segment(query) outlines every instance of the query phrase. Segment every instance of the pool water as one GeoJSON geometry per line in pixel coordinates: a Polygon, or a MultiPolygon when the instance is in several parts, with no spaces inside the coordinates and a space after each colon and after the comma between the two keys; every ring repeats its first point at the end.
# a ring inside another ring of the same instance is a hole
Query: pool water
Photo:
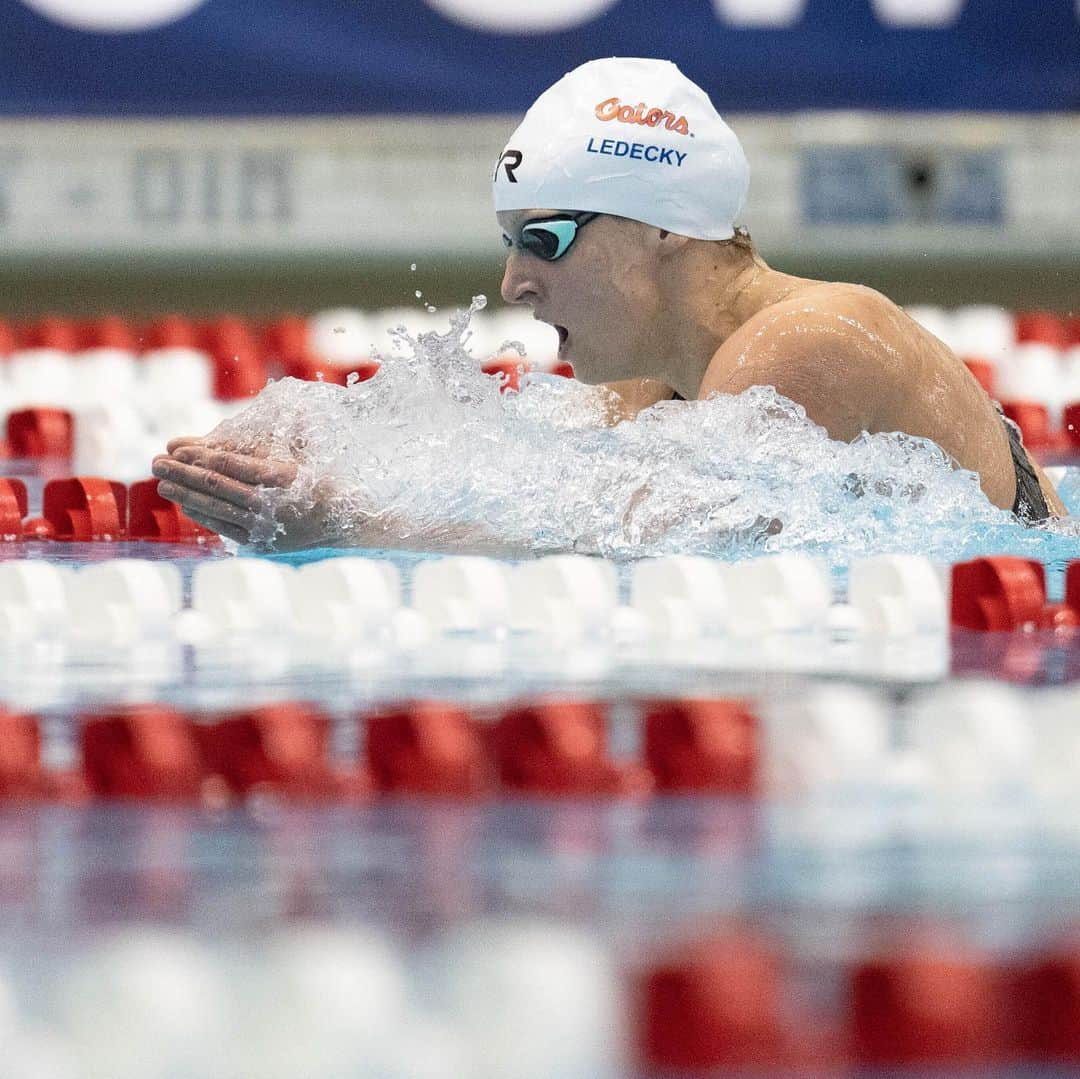
{"type": "MultiPolygon", "coordinates": [[[[874,782],[792,797],[500,798],[462,802],[387,797],[355,805],[295,805],[266,792],[234,805],[41,804],[0,814],[0,984],[31,1028],[56,1022],[88,1060],[101,1051],[87,1031],[110,1012],[97,989],[96,949],[112,930],[148,927],[170,934],[155,955],[206,947],[231,990],[250,993],[276,936],[315,925],[370,929],[400,951],[412,992],[429,1013],[442,949],[464,925],[496,939],[509,922],[584,932],[627,978],[653,952],[717,925],[765,932],[785,950],[795,998],[834,1018],[846,1007],[842,966],[874,948],[884,926],[945,928],[1003,963],[1080,924],[1080,849],[1074,808],[988,784],[956,797],[912,798],[909,773],[874,782]]],[[[661,643],[616,634],[545,640],[526,634],[444,634],[423,648],[404,649],[382,639],[313,644],[256,631],[210,649],[180,640],[146,641],[129,651],[76,656],[1,646],[0,700],[41,716],[44,758],[52,768],[77,767],[76,716],[120,703],[161,701],[196,714],[278,701],[309,700],[323,705],[334,723],[334,753],[355,758],[364,737],[364,709],[414,698],[454,699],[475,708],[548,695],[609,701],[612,755],[630,759],[641,752],[640,698],[670,695],[810,699],[818,686],[854,685],[872,690],[892,711],[891,738],[899,744],[910,726],[907,704],[958,674],[981,673],[1015,682],[1066,684],[1080,678],[1080,642],[1061,634],[958,634],[872,644],[832,630],[824,634],[661,643]]],[[[964,479],[943,471],[926,448],[883,441],[862,449],[861,467],[891,478],[906,465],[945,500],[928,513],[895,491],[854,501],[817,435],[787,413],[787,460],[759,455],[744,476],[786,524],[779,533],[717,542],[754,519],[690,470],[694,495],[718,514],[704,530],[663,527],[671,497],[639,522],[640,553],[708,552],[730,561],[798,548],[823,557],[843,598],[848,564],[874,549],[912,550],[945,562],[987,554],[1013,553],[1045,562],[1051,599],[1060,597],[1065,567],[1080,554],[1074,523],[1029,530],[982,506],[964,479]],[[780,502],[796,475],[820,483],[800,496],[802,524],[780,502]]],[[[591,529],[593,551],[614,557],[625,601],[633,564],[622,525],[594,505],[599,483],[626,492],[641,478],[634,470],[661,442],[668,446],[658,475],[675,494],[688,469],[676,420],[660,416],[646,446],[585,434],[570,447],[576,469],[597,463],[591,479],[567,477],[542,464],[557,437],[544,404],[518,432],[486,397],[474,408],[468,392],[428,386],[428,401],[456,402],[469,437],[441,446],[448,465],[424,471],[420,431],[400,439],[395,460],[380,458],[380,496],[430,522],[449,509],[463,521],[486,512],[519,556],[522,536],[558,546],[576,528],[591,529]],[[550,513],[559,489],[572,501],[575,513],[550,513]]],[[[181,571],[187,603],[198,566],[229,556],[222,547],[134,542],[81,544],[7,543],[0,556],[80,567],[118,557],[170,562],[181,571]]],[[[294,568],[316,560],[357,556],[387,560],[401,572],[407,602],[415,567],[440,554],[327,548],[292,554],[238,553],[294,568]]],[[[595,1079],[628,1071],[551,1072],[522,1043],[519,1075],[537,1079],[595,1079]]],[[[705,420],[752,433],[763,409],[761,402],[705,420]]],[[[452,1066],[388,1069],[381,1076],[487,1076],[452,1066]]],[[[1068,468],[1059,485],[1070,511],[1080,513],[1080,468],[1068,468]]],[[[31,1052],[34,1067],[12,1077],[80,1079],[87,1071],[44,1068],[31,1052]]],[[[109,1079],[174,1075],[128,1063],[109,1079]]],[[[1033,1065],[994,1073],[1046,1079],[1061,1072],[1033,1065]]],[[[233,1074],[202,1059],[184,1078],[233,1074]]],[[[319,451],[356,462],[356,445],[323,445],[319,451]]],[[[273,408],[316,404],[289,388],[273,408]]],[[[1019,701],[1045,711],[1048,699],[1028,686],[1019,701]]],[[[1057,706],[1066,715],[1080,700],[1067,687],[1057,706]]],[[[326,988],[312,985],[308,1003],[318,1013],[326,988]]],[[[32,514],[45,477],[30,478],[32,514]]],[[[958,1067],[938,1074],[988,1074],[958,1067]]]]}
{"type": "Polygon", "coordinates": [[[985,500],[975,474],[954,468],[934,443],[898,433],[861,436],[850,444],[832,441],[799,407],[767,386],[693,402],[662,402],[640,413],[634,422],[608,425],[616,402],[605,389],[550,375],[526,373],[516,393],[502,393],[498,381],[482,373],[466,348],[471,317],[483,304],[478,297],[471,310],[453,315],[447,333],[396,334],[401,353],[386,358],[373,378],[343,386],[284,379],[269,384],[243,411],[221,423],[208,437],[297,464],[298,476],[288,489],[266,492],[267,509],[251,531],[256,543],[273,543],[278,531],[273,511],[286,507],[302,516],[317,508],[332,543],[371,548],[391,532],[408,548],[453,552],[468,549],[503,557],[525,557],[556,550],[620,559],[698,553],[731,561],[790,550],[816,554],[837,569],[870,555],[908,552],[948,564],[992,551],[1018,553],[1057,564],[1080,551],[1075,522],[1029,531],[985,500]]]}
{"type": "MultiPolygon", "coordinates": [[[[500,698],[555,689],[604,694],[710,693],[723,696],[779,678],[818,674],[909,685],[939,681],[951,672],[999,674],[1035,683],[1071,681],[1080,666],[1080,648],[1070,638],[1050,633],[1010,636],[955,633],[951,642],[935,637],[886,642],[855,639],[839,631],[823,635],[780,636],[765,642],[734,637],[668,642],[616,634],[553,641],[526,634],[443,634],[423,649],[403,650],[384,641],[356,640],[331,649],[316,641],[305,650],[293,639],[255,633],[203,651],[179,641],[149,643],[140,655],[81,653],[74,664],[53,658],[40,661],[10,645],[0,675],[0,690],[9,701],[28,708],[67,711],[119,694],[126,699],[166,699],[182,707],[229,700],[301,697],[336,702],[430,695],[500,698]]],[[[221,546],[140,542],[107,543],[20,542],[5,545],[4,559],[40,559],[77,568],[117,557],[170,562],[182,572],[185,605],[190,605],[192,575],[201,563],[230,556],[221,546]]],[[[1076,540],[1058,531],[1002,523],[966,545],[966,556],[1008,552],[1045,562],[1050,599],[1060,599],[1065,567],[1076,554],[1076,540]]],[[[325,548],[289,554],[264,554],[242,549],[239,557],[265,558],[289,570],[321,559],[362,556],[386,560],[400,572],[407,604],[415,567],[440,555],[422,552],[325,548]]],[[[1080,469],[1067,468],[1059,488],[1070,507],[1080,498],[1080,469]]],[[[830,565],[836,599],[844,599],[847,565],[834,560],[830,565]]],[[[627,603],[633,560],[616,561],[622,601],[627,603]]],[[[31,514],[40,498],[41,482],[31,486],[31,514]]]]}

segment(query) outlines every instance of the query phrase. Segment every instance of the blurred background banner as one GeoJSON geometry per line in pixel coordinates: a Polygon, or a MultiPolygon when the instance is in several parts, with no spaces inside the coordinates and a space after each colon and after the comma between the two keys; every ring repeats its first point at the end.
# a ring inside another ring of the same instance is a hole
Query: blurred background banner
{"type": "Polygon", "coordinates": [[[725,110],[742,112],[843,109],[1046,111],[1080,107],[1080,12],[1074,0],[547,0],[158,0],[0,0],[4,60],[0,68],[0,111],[11,116],[234,116],[520,112],[559,75],[589,58],[611,55],[649,55],[672,59],[725,110]]]}
{"type": "Polygon", "coordinates": [[[492,166],[525,108],[551,83],[588,58],[633,54],[670,58],[707,90],[745,145],[753,176],[744,220],[766,258],[792,273],[870,283],[898,298],[1072,306],[1080,292],[1080,0],[427,0],[0,0],[0,286],[12,315],[52,309],[93,312],[122,301],[129,311],[304,308],[356,301],[391,305],[410,301],[419,287],[431,302],[460,304],[476,293],[497,294],[503,251],[489,196],[492,166]]]}

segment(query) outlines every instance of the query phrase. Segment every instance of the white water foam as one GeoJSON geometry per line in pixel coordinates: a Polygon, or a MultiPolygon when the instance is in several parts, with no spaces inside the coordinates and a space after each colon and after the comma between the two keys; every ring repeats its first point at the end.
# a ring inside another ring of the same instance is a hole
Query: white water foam
{"type": "MultiPolygon", "coordinates": [[[[286,491],[267,491],[271,513],[252,534],[257,545],[272,546],[281,529],[273,515],[308,513],[318,501],[327,508],[322,544],[443,550],[480,550],[509,555],[571,550],[621,558],[692,552],[731,558],[795,549],[821,553],[836,566],[869,554],[907,551],[953,561],[989,544],[1021,551],[1037,546],[1039,530],[1024,529],[984,498],[974,473],[953,468],[935,443],[898,433],[865,435],[848,444],[833,441],[796,405],[766,386],[698,402],[664,402],[642,412],[635,421],[606,426],[613,399],[606,390],[555,376],[525,375],[520,393],[500,393],[497,379],[483,374],[466,350],[471,314],[485,305],[482,297],[453,317],[447,333],[391,331],[397,354],[385,357],[375,378],[345,387],[286,379],[270,384],[247,409],[212,431],[211,439],[299,463],[298,480],[286,491]]],[[[1071,522],[1058,528],[1076,542],[1071,522]]]]}

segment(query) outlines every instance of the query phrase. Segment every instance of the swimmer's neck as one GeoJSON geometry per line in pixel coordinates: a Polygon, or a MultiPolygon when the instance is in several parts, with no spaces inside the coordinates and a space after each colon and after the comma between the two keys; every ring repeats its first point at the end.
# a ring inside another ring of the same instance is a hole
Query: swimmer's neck
{"type": "Polygon", "coordinates": [[[722,245],[702,243],[685,252],[685,258],[669,279],[668,295],[663,307],[666,313],[662,350],[655,353],[663,370],[649,372],[645,377],[660,378],[687,400],[696,400],[707,369],[717,351],[736,330],[766,308],[784,299],[797,290],[818,283],[773,270],[755,253],[727,249],[722,245]]]}

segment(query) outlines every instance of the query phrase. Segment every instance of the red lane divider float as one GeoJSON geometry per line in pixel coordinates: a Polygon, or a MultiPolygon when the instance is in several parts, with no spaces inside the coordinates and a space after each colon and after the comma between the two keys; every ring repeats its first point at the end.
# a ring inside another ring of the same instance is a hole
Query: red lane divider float
{"type": "Polygon", "coordinates": [[[934,943],[916,941],[897,944],[889,953],[860,962],[850,974],[852,1056],[857,1064],[871,1068],[956,1066],[983,1067],[1004,1061],[1010,1048],[1008,1024],[1004,1022],[1001,980],[989,961],[947,941],[934,943]]]}
{"type": "Polygon", "coordinates": [[[637,1020],[641,1055],[646,1068],[695,1072],[776,1064],[776,1050],[780,1042],[782,974],[777,956],[769,944],[750,932],[731,931],[675,948],[645,972],[639,991],[639,1013],[637,1020]]]}
{"type": "Polygon", "coordinates": [[[73,320],[51,316],[47,316],[37,321],[16,326],[15,334],[18,347],[24,349],[45,348],[68,352],[75,352],[79,346],[79,335],[78,328],[73,320]]]}
{"type": "Polygon", "coordinates": [[[1052,312],[1038,311],[1015,312],[1014,319],[1017,343],[1034,342],[1062,349],[1068,348],[1071,343],[1069,328],[1065,318],[1052,312]]]}
{"type": "Polygon", "coordinates": [[[780,945],[750,926],[733,926],[673,948],[641,972],[632,1001],[632,1025],[642,1072],[680,1075],[759,1074],[828,1076],[844,1062],[843,1035],[806,1009],[791,1006],[780,945]]]}
{"type": "Polygon", "coordinates": [[[659,791],[677,793],[704,792],[745,796],[756,793],[759,746],[758,720],[746,703],[735,700],[688,699],[652,702],[646,706],[644,716],[644,757],[659,791]]]}
{"type": "Polygon", "coordinates": [[[903,919],[887,928],[870,921],[854,939],[881,939],[850,959],[810,960],[821,969],[818,982],[840,986],[807,1005],[806,959],[793,957],[783,939],[753,922],[729,924],[670,945],[633,966],[630,1022],[641,1073],[703,1077],[721,1074],[817,1076],[863,1074],[975,1075],[999,1068],[1028,1067],[1075,1068],[1080,1062],[1080,940],[1069,930],[1018,955],[1003,957],[975,949],[956,931],[903,919]]]}
{"type": "Polygon", "coordinates": [[[143,345],[145,350],[164,348],[186,348],[195,349],[201,347],[199,332],[194,321],[178,314],[168,314],[150,324],[143,335],[143,345]]]}
{"type": "Polygon", "coordinates": [[[71,412],[61,409],[44,407],[16,410],[9,414],[6,421],[6,439],[10,455],[19,458],[70,458],[73,452],[74,438],[74,422],[71,412]]]}
{"type": "Polygon", "coordinates": [[[1080,626],[1080,562],[1071,563],[1067,570],[1065,604],[1048,604],[1046,598],[1045,569],[1041,562],[1010,556],[993,556],[956,564],[952,568],[951,622],[955,628],[994,632],[1022,630],[1066,630],[1080,626]]]}
{"type": "Polygon", "coordinates": [[[105,316],[83,322],[77,325],[76,330],[79,348],[85,350],[99,348],[110,348],[133,352],[140,352],[141,344],[139,335],[132,325],[118,316],[105,316]]]}
{"type": "MultiPolygon", "coordinates": [[[[363,749],[347,759],[336,760],[331,748],[332,719],[317,706],[301,701],[216,713],[186,713],[158,703],[104,707],[78,716],[84,790],[93,798],[240,802],[268,791],[287,799],[351,802],[361,798],[428,797],[465,800],[498,796],[555,798],[635,797],[672,789],[713,793],[717,786],[670,787],[670,774],[654,772],[647,752],[644,761],[611,761],[607,751],[607,703],[566,699],[476,711],[439,701],[422,701],[357,713],[363,749]]],[[[5,752],[39,761],[39,724],[31,715],[8,721],[0,708],[0,802],[9,790],[35,789],[43,798],[51,788],[44,780],[19,784],[3,780],[5,752]],[[18,734],[7,747],[2,741],[7,721],[18,734]]],[[[716,761],[716,748],[700,738],[679,751],[683,769],[696,776],[710,775],[716,761]]],[[[740,729],[755,725],[741,701],[694,702],[699,716],[721,717],[725,729],[736,715],[740,729]]],[[[642,702],[643,717],[671,710],[667,702],[642,702]]],[[[757,774],[757,760],[745,760],[745,747],[739,750],[740,772],[757,774]]],[[[756,793],[740,779],[737,786],[748,794],[756,793]]],[[[29,778],[33,769],[26,763],[17,765],[29,778]]],[[[720,789],[730,792],[736,787],[727,779],[720,789]]]]}
{"type": "Polygon", "coordinates": [[[85,786],[81,778],[68,772],[46,770],[41,759],[41,738],[39,721],[33,716],[14,712],[0,706],[0,800],[61,800],[80,799],[85,793],[85,786]]]}
{"type": "Polygon", "coordinates": [[[84,717],[80,725],[83,768],[90,792],[98,798],[149,801],[196,801],[201,797],[206,776],[201,754],[192,723],[177,710],[161,705],[145,705],[84,717]]]}
{"type": "Polygon", "coordinates": [[[197,736],[208,771],[221,779],[231,796],[243,798],[256,793],[269,792],[300,800],[350,800],[368,794],[369,786],[361,768],[339,770],[331,764],[329,750],[331,720],[315,706],[299,703],[286,703],[227,714],[214,722],[197,726],[197,736]]]}
{"type": "Polygon", "coordinates": [[[96,477],[76,477],[68,479],[53,480],[46,484],[43,497],[43,517],[51,529],[51,537],[57,540],[79,542],[119,540],[125,538],[127,517],[127,488],[123,484],[96,477]]]}
{"type": "Polygon", "coordinates": [[[468,711],[456,705],[421,702],[410,706],[366,716],[366,763],[374,788],[380,792],[458,798],[470,798],[494,791],[495,781],[478,728],[468,711]]]}
{"type": "Polygon", "coordinates": [[[1079,675],[1075,638],[1080,626],[1080,562],[1073,562],[1067,569],[1065,603],[1050,604],[1046,602],[1045,569],[1041,563],[1014,557],[1002,556],[974,560],[952,566],[951,621],[954,631],[950,666],[954,675],[971,674],[1019,683],[1038,681],[1044,672],[1055,671],[1071,680],[1079,675]]]}
{"type": "Polygon", "coordinates": [[[1066,406],[1063,411],[1063,434],[1068,443],[1069,447],[1075,449],[1080,448],[1080,403],[1074,403],[1066,406]]]}
{"type": "Polygon", "coordinates": [[[503,792],[548,797],[570,797],[627,794],[647,791],[652,785],[651,779],[638,765],[610,760],[607,746],[607,707],[601,702],[559,700],[512,708],[503,712],[493,730],[492,742],[495,764],[503,792]]]}
{"type": "Polygon", "coordinates": [[[954,565],[952,571],[951,621],[954,627],[981,631],[1001,631],[1037,626],[1046,603],[1045,568],[1037,561],[1005,556],[982,558],[954,565]]]}
{"type": "Polygon", "coordinates": [[[1017,1007],[1016,1028],[1021,1053],[1029,1059],[1046,1060],[1057,1065],[1080,1064],[1080,938],[1073,934],[1045,944],[1014,967],[1011,973],[1011,996],[1017,1007]]]}
{"type": "Polygon", "coordinates": [[[0,541],[9,541],[23,538],[23,520],[28,512],[28,493],[24,482],[14,478],[0,478],[0,541]]]}
{"type": "Polygon", "coordinates": [[[15,331],[10,324],[0,319],[0,356],[6,357],[18,347],[17,339],[15,331]]]}
{"type": "Polygon", "coordinates": [[[260,342],[263,353],[268,363],[283,366],[292,360],[306,356],[310,350],[310,334],[307,319],[298,315],[284,315],[263,327],[260,336],[260,342]]]}
{"type": "Polygon", "coordinates": [[[204,325],[201,329],[200,344],[214,360],[214,396],[222,400],[235,400],[253,396],[265,387],[268,377],[267,367],[254,335],[246,321],[236,316],[223,316],[204,325]]]}
{"type": "Polygon", "coordinates": [[[157,490],[158,480],[139,481],[128,488],[123,484],[98,477],[72,477],[50,481],[44,487],[42,517],[25,519],[28,507],[26,486],[21,480],[0,477],[0,541],[8,542],[31,539],[65,542],[107,542],[127,539],[179,543],[219,543],[220,537],[189,519],[177,505],[161,497],[157,490]]]}
{"type": "Polygon", "coordinates": [[[162,497],[158,492],[158,481],[152,479],[132,483],[128,493],[128,515],[127,538],[131,540],[142,540],[179,543],[216,541],[216,534],[192,521],[177,504],[162,497]]]}

